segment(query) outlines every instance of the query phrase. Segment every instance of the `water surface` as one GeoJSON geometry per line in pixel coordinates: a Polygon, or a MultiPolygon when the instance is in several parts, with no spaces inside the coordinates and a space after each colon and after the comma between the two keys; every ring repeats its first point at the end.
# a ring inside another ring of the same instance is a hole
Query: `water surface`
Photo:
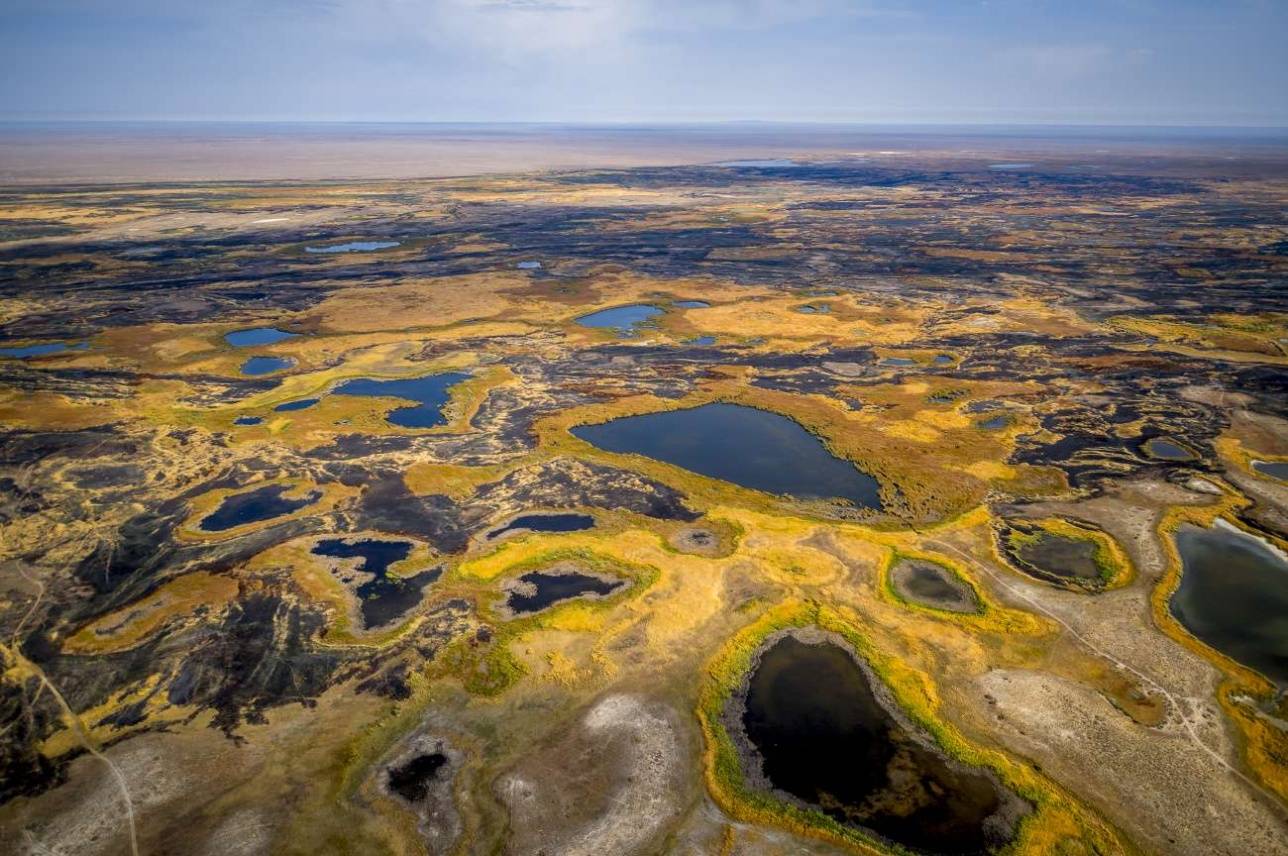
{"type": "Polygon", "coordinates": [[[979,611],[980,605],[974,591],[948,568],[931,561],[905,559],[896,563],[890,570],[891,582],[897,592],[906,599],[928,606],[955,612],[974,613],[979,611]]]}
{"type": "Polygon", "coordinates": [[[235,347],[247,347],[269,345],[300,335],[270,327],[262,327],[260,328],[252,328],[231,332],[225,335],[225,341],[235,347]]]}
{"type": "Polygon", "coordinates": [[[85,342],[70,344],[63,342],[51,342],[18,347],[6,347],[0,348],[0,357],[23,359],[44,356],[71,351],[88,349],[89,345],[85,342]]]}
{"type": "Polygon", "coordinates": [[[1288,561],[1259,539],[1225,524],[1206,528],[1185,525],[1176,534],[1176,545],[1182,560],[1182,577],[1170,600],[1171,611],[1183,626],[1206,644],[1262,674],[1281,686],[1288,685],[1288,561]]]}
{"type": "Polygon", "coordinates": [[[602,424],[573,427],[572,434],[606,451],[641,454],[707,476],[770,493],[809,499],[842,499],[864,508],[880,509],[879,482],[850,462],[833,456],[819,439],[788,417],[754,408],[726,403],[713,403],[694,408],[624,417],[602,424]]]}
{"type": "Polygon", "coordinates": [[[673,302],[674,307],[685,309],[692,309],[709,308],[710,303],[700,300],[682,300],[673,302]]]}
{"type": "Polygon", "coordinates": [[[1192,450],[1176,441],[1163,438],[1153,438],[1145,441],[1144,448],[1149,456],[1156,459],[1173,462],[1183,462],[1195,460],[1196,456],[1192,450]]]}
{"type": "Polygon", "coordinates": [[[599,577],[572,571],[557,573],[534,571],[518,577],[519,586],[510,591],[506,604],[515,615],[542,610],[560,601],[591,594],[605,596],[624,585],[624,581],[603,579],[599,577]]]}
{"type": "Polygon", "coordinates": [[[413,378],[387,380],[369,379],[358,379],[346,381],[334,390],[334,394],[345,395],[400,398],[415,402],[414,406],[400,407],[390,412],[386,418],[391,424],[412,428],[428,428],[447,423],[441,409],[450,399],[450,388],[468,378],[469,374],[448,372],[413,378]]]}
{"type": "Polygon", "coordinates": [[[320,491],[312,491],[300,498],[290,498],[283,495],[292,488],[287,485],[275,484],[226,497],[217,509],[202,520],[200,526],[205,531],[223,531],[246,524],[270,519],[292,513],[317,501],[322,495],[320,491]]]}
{"type": "Polygon", "coordinates": [[[264,356],[256,356],[248,359],[241,365],[240,370],[242,374],[250,376],[258,376],[272,373],[286,369],[294,365],[294,361],[288,358],[264,356]]]}
{"type": "Polygon", "coordinates": [[[867,829],[887,839],[921,852],[962,854],[985,852],[1000,843],[1005,825],[989,820],[1004,810],[1004,792],[994,780],[980,771],[949,763],[943,753],[921,742],[879,700],[869,677],[850,653],[834,643],[807,644],[788,634],[764,651],[748,683],[743,722],[747,738],[763,760],[763,773],[774,787],[817,807],[841,823],[867,829]]]}
{"type": "Polygon", "coordinates": [[[284,403],[274,407],[274,412],[289,412],[302,410],[311,407],[317,403],[320,399],[316,398],[306,398],[284,403]]]}
{"type": "Polygon", "coordinates": [[[1259,473],[1276,479],[1288,481],[1288,461],[1274,462],[1255,460],[1251,465],[1254,470],[1259,473]]]}
{"type": "Polygon", "coordinates": [[[263,421],[263,417],[251,416],[241,416],[234,419],[234,424],[240,426],[253,426],[261,424],[263,421]]]}
{"type": "Polygon", "coordinates": [[[634,333],[639,326],[652,319],[663,314],[665,310],[650,304],[631,304],[606,309],[579,317],[576,321],[579,325],[590,328],[611,328],[624,335],[634,333]]]}
{"type": "Polygon", "coordinates": [[[333,558],[358,559],[357,570],[372,577],[355,588],[364,625],[369,628],[384,625],[401,617],[420,602],[424,587],[442,575],[439,568],[428,569],[409,577],[388,577],[388,567],[409,557],[412,547],[411,542],[364,539],[351,542],[338,538],[320,540],[312,550],[314,554],[333,558]]]}
{"type": "Polygon", "coordinates": [[[593,528],[595,521],[591,515],[577,513],[553,513],[524,515],[515,518],[507,524],[489,533],[489,538],[495,538],[509,531],[524,530],[535,532],[566,532],[579,531],[593,528]]]}
{"type": "Polygon", "coordinates": [[[344,243],[317,247],[311,246],[305,247],[305,252],[315,254],[327,254],[357,252],[370,252],[399,246],[401,242],[397,241],[353,241],[344,243]]]}

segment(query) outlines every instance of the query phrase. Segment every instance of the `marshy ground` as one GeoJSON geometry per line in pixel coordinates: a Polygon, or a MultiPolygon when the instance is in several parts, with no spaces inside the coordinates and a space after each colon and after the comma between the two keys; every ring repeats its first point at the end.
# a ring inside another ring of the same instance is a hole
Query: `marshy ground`
{"type": "Polygon", "coordinates": [[[1269,618],[1245,634],[1229,611],[1190,605],[1220,579],[1183,576],[1239,537],[1239,598],[1264,607],[1288,580],[1288,374],[1288,162],[1273,149],[1229,160],[1221,149],[989,151],[907,152],[427,180],[38,186],[0,190],[0,783],[0,840],[29,853],[740,853],[930,852],[1288,854],[1288,632],[1269,618]],[[771,652],[819,661],[853,686],[798,677],[778,687],[761,671],[771,652]],[[799,722],[825,723],[837,741],[783,763],[766,740],[802,741],[799,722]],[[839,714],[827,699],[860,699],[868,714],[839,714]]]}

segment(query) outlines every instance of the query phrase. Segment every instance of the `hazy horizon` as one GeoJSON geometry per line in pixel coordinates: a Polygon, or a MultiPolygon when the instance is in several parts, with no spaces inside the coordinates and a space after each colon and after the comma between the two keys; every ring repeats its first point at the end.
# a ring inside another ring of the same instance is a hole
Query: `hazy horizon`
{"type": "Polygon", "coordinates": [[[363,0],[237,0],[214,5],[181,0],[126,0],[107,6],[85,0],[11,0],[0,13],[0,119],[11,121],[201,121],[627,124],[642,126],[736,122],[965,126],[1288,127],[1288,54],[1280,44],[1288,26],[1286,4],[1255,0],[1222,3],[1101,0],[1078,4],[992,0],[975,4],[825,0],[363,0]]]}

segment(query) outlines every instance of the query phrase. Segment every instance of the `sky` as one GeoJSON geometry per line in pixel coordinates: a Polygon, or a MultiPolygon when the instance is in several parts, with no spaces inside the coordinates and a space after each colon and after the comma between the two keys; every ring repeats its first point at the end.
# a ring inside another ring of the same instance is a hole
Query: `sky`
{"type": "Polygon", "coordinates": [[[0,0],[0,119],[104,119],[638,123],[740,121],[910,123],[1288,125],[1288,0],[627,0],[0,0]]]}

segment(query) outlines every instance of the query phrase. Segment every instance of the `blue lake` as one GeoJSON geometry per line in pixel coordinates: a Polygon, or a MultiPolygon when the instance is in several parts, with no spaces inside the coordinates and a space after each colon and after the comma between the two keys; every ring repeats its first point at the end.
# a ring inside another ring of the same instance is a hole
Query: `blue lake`
{"type": "Polygon", "coordinates": [[[401,241],[353,241],[339,244],[316,247],[310,246],[305,248],[305,252],[315,254],[330,254],[356,252],[370,252],[400,246],[401,241]]]}
{"type": "Polygon", "coordinates": [[[589,328],[609,328],[618,330],[621,334],[628,334],[636,330],[638,326],[665,313],[661,308],[648,304],[631,304],[603,310],[579,317],[576,323],[589,328]]]}
{"type": "Polygon", "coordinates": [[[86,350],[89,346],[86,342],[71,344],[60,342],[52,342],[19,347],[10,347],[0,348],[0,357],[25,359],[26,358],[43,356],[71,351],[86,350]]]}
{"type": "Polygon", "coordinates": [[[694,408],[624,417],[600,424],[573,427],[572,434],[608,452],[639,454],[713,478],[770,493],[809,499],[841,499],[863,508],[880,509],[879,482],[849,461],[834,456],[820,440],[795,421],[780,414],[728,403],[713,403],[694,408]]]}
{"type": "Polygon", "coordinates": [[[688,309],[694,309],[707,308],[711,305],[708,302],[699,300],[684,300],[680,301],[676,301],[672,304],[677,308],[688,309]]]}
{"type": "Polygon", "coordinates": [[[289,368],[295,363],[288,358],[261,356],[256,356],[248,359],[243,363],[240,369],[242,374],[250,376],[258,376],[272,373],[289,368]]]}
{"type": "Polygon", "coordinates": [[[1251,465],[1254,470],[1259,473],[1276,479],[1288,481],[1288,462],[1275,462],[1255,460],[1251,465]]]}
{"type": "Polygon", "coordinates": [[[284,496],[290,486],[277,484],[265,486],[254,490],[226,497],[217,509],[201,521],[201,529],[208,531],[222,531],[253,522],[257,522],[288,514],[315,502],[322,497],[321,491],[313,491],[302,497],[295,499],[284,496]]]}
{"type": "Polygon", "coordinates": [[[240,426],[253,426],[261,424],[263,421],[262,417],[250,416],[243,416],[235,419],[233,424],[240,426]]]}
{"type": "Polygon", "coordinates": [[[281,404],[274,408],[274,412],[289,412],[302,410],[311,407],[317,403],[320,399],[316,398],[307,398],[281,404]]]}
{"type": "Polygon", "coordinates": [[[417,403],[413,406],[398,408],[389,413],[387,419],[391,424],[413,428],[427,428],[447,423],[441,409],[449,400],[451,387],[468,378],[468,374],[451,372],[420,377],[393,380],[357,379],[344,382],[334,390],[334,394],[379,397],[389,397],[405,399],[417,403]]]}
{"type": "Polygon", "coordinates": [[[520,270],[537,270],[542,268],[542,263],[539,261],[524,261],[517,263],[516,268],[520,270]]]}
{"type": "Polygon", "coordinates": [[[262,327],[236,331],[226,334],[224,338],[227,343],[235,347],[248,347],[273,344],[299,335],[270,327],[262,327]]]}

